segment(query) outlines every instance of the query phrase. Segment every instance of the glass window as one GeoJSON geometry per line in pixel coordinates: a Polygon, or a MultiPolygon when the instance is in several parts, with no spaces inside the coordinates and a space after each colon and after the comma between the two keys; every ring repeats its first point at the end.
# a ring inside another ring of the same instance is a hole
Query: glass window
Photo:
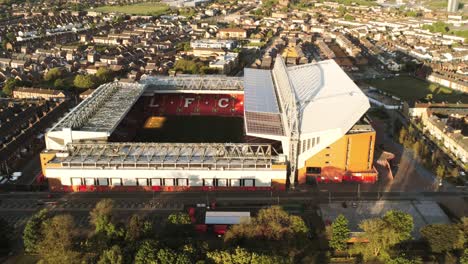
{"type": "Polygon", "coordinates": [[[82,179],[80,178],[71,178],[71,181],[72,185],[82,185],[82,179]]]}
{"type": "Polygon", "coordinates": [[[244,181],[244,186],[249,187],[253,187],[254,185],[255,180],[253,179],[246,179],[242,180],[244,181]]]}
{"type": "Polygon", "coordinates": [[[213,186],[213,179],[203,179],[203,185],[206,186],[213,186]]]}
{"type": "Polygon", "coordinates": [[[177,185],[180,186],[188,186],[188,179],[184,179],[186,178],[182,179],[177,179],[177,185]]]}
{"type": "Polygon", "coordinates": [[[114,186],[121,186],[122,184],[122,182],[120,178],[112,178],[111,181],[111,185],[114,186]]]}
{"type": "Polygon", "coordinates": [[[123,181],[123,185],[128,186],[136,186],[137,184],[137,183],[136,179],[133,179],[129,178],[131,179],[124,178],[123,181]]]}
{"type": "Polygon", "coordinates": [[[154,178],[152,179],[151,180],[151,186],[161,186],[161,179],[157,178],[158,179],[154,178]]]}
{"type": "Polygon", "coordinates": [[[164,185],[167,186],[174,186],[174,179],[164,179],[164,185]]]}
{"type": "Polygon", "coordinates": [[[240,180],[238,179],[231,179],[230,182],[230,186],[236,187],[240,186],[240,180]]]}
{"type": "Polygon", "coordinates": [[[217,179],[216,182],[217,186],[222,187],[226,187],[228,182],[228,180],[226,179],[217,179]]]}
{"type": "Polygon", "coordinates": [[[320,144],[320,137],[317,137],[316,145],[317,143],[317,145],[320,144]]]}
{"type": "Polygon", "coordinates": [[[96,185],[95,184],[95,179],[93,178],[85,178],[85,185],[90,186],[96,185]]]}
{"type": "Polygon", "coordinates": [[[108,179],[106,178],[98,178],[98,185],[101,186],[108,186],[108,179]]]}
{"type": "Polygon", "coordinates": [[[312,147],[316,146],[315,145],[315,138],[312,138],[312,147]]]}
{"type": "Polygon", "coordinates": [[[138,186],[148,186],[148,179],[137,179],[138,186]]]}

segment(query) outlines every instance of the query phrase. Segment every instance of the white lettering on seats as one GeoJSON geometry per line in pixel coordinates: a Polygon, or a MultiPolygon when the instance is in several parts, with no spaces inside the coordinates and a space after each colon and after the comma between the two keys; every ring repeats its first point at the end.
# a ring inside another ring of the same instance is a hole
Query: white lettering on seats
{"type": "Polygon", "coordinates": [[[228,104],[229,100],[228,98],[222,98],[218,100],[218,106],[224,108],[228,107],[229,103],[228,104]],[[224,102],[226,103],[223,103],[224,102]]]}
{"type": "Polygon", "coordinates": [[[185,100],[184,107],[186,108],[196,99],[194,98],[185,98],[185,100]]]}

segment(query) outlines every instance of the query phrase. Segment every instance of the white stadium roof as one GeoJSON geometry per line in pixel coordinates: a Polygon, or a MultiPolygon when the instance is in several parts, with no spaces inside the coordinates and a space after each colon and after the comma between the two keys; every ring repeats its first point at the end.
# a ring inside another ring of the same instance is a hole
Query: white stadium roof
{"type": "Polygon", "coordinates": [[[299,115],[299,127],[300,133],[311,133],[340,128],[342,133],[345,134],[365,113],[369,109],[370,105],[367,97],[339,66],[333,59],[320,62],[291,67],[288,68],[288,73],[296,98],[299,115]]]}

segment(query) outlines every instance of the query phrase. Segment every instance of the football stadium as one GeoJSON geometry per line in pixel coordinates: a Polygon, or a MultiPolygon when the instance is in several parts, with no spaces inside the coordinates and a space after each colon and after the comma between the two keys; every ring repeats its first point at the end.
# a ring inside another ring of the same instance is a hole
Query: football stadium
{"type": "Polygon", "coordinates": [[[243,77],[184,75],[171,77],[145,77],[138,83],[113,82],[102,85],[49,129],[45,136],[46,148],[41,154],[42,172],[48,180],[51,191],[127,191],[131,190],[164,191],[209,190],[283,190],[289,185],[351,181],[372,183],[377,180],[377,173],[373,165],[375,132],[364,115],[370,106],[367,98],[339,66],[332,60],[290,67],[286,66],[280,55],[276,60],[272,70],[245,68],[243,77]]]}

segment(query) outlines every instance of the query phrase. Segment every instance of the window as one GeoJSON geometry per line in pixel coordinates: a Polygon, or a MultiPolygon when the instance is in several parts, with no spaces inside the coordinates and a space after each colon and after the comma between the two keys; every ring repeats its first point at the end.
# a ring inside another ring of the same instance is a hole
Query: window
{"type": "Polygon", "coordinates": [[[96,185],[95,184],[95,179],[93,178],[86,178],[84,179],[85,185],[90,186],[96,185]]]}
{"type": "Polygon", "coordinates": [[[121,186],[122,184],[122,180],[119,178],[112,178],[111,181],[111,185],[114,186],[121,186]]]}
{"type": "Polygon", "coordinates": [[[231,179],[230,182],[230,186],[237,187],[241,186],[240,185],[240,180],[238,179],[231,179]]]}
{"type": "Polygon", "coordinates": [[[330,157],[330,154],[328,153],[324,155],[327,157],[330,157]]]}
{"type": "Polygon", "coordinates": [[[181,178],[177,179],[177,186],[188,186],[188,179],[184,178],[181,178]]]}
{"type": "Polygon", "coordinates": [[[101,186],[107,186],[109,185],[108,180],[107,178],[98,178],[98,185],[101,186]]]}
{"type": "Polygon", "coordinates": [[[242,186],[251,187],[255,186],[255,180],[253,179],[243,179],[242,186]]]}
{"type": "Polygon", "coordinates": [[[138,186],[148,186],[148,179],[137,179],[137,182],[138,186]]]}
{"type": "Polygon", "coordinates": [[[223,187],[227,187],[228,181],[227,179],[216,179],[216,186],[223,187]]]}
{"type": "Polygon", "coordinates": [[[307,150],[309,150],[311,146],[311,139],[308,139],[307,142],[307,150]]]}
{"type": "Polygon", "coordinates": [[[72,185],[76,186],[77,185],[82,185],[82,179],[80,178],[71,178],[71,181],[72,185]]]}
{"type": "Polygon", "coordinates": [[[306,140],[302,140],[302,152],[305,152],[306,150],[306,140]]]}
{"type": "Polygon", "coordinates": [[[213,186],[213,179],[203,179],[203,186],[213,186]]]}
{"type": "Polygon", "coordinates": [[[174,179],[164,179],[164,185],[167,186],[174,186],[174,179]]]}
{"type": "Polygon", "coordinates": [[[327,161],[326,160],[325,164],[329,164],[331,162],[327,161]]]}
{"type": "Polygon", "coordinates": [[[320,174],[321,172],[321,168],[319,167],[307,167],[306,169],[306,173],[309,174],[320,174]]]}
{"type": "Polygon", "coordinates": [[[320,143],[320,137],[317,137],[316,144],[319,145],[320,143]]]}
{"type": "Polygon", "coordinates": [[[312,147],[316,146],[315,145],[315,138],[312,138],[312,147]]]}
{"type": "Polygon", "coordinates": [[[130,178],[131,179],[125,178],[123,180],[123,185],[128,186],[136,186],[137,184],[137,183],[136,179],[130,178]]]}
{"type": "Polygon", "coordinates": [[[151,186],[161,186],[161,179],[157,178],[153,178],[152,180],[151,178],[151,186]]]}

